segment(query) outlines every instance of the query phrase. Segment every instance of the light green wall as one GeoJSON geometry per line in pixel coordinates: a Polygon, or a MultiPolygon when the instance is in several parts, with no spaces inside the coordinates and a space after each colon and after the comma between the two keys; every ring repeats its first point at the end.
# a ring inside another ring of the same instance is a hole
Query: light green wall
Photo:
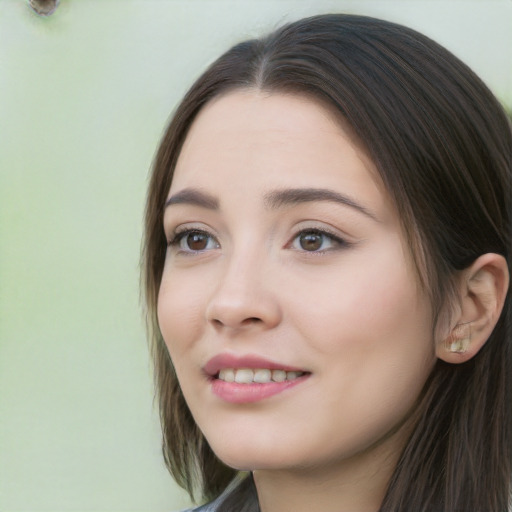
{"type": "Polygon", "coordinates": [[[150,369],[138,301],[138,258],[146,178],[154,150],[169,113],[194,77],[218,54],[240,39],[260,34],[286,21],[317,12],[342,11],[369,14],[408,24],[441,41],[475,68],[502,99],[512,106],[512,0],[455,0],[348,1],[251,0],[64,0],[54,15],[46,19],[35,16],[23,0],[0,0],[0,511],[171,511],[187,504],[167,474],[160,456],[159,428],[152,401],[150,369]]]}

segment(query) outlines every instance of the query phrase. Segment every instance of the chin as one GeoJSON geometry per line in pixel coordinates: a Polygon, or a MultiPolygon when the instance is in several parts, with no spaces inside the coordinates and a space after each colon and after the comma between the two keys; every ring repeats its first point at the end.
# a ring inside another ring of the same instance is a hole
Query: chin
{"type": "Polygon", "coordinates": [[[263,449],[255,445],[249,446],[245,443],[236,443],[229,446],[211,446],[215,454],[223,463],[232,468],[241,471],[250,471],[266,469],[280,469],[294,465],[297,462],[290,460],[289,454],[280,453],[274,448],[267,446],[263,449]]]}

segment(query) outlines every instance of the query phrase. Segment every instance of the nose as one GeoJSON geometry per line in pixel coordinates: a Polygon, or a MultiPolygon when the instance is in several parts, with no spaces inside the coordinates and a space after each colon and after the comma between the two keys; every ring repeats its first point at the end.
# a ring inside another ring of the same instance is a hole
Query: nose
{"type": "Polygon", "coordinates": [[[265,270],[261,262],[256,261],[252,258],[241,258],[237,261],[226,262],[226,266],[220,277],[219,281],[212,294],[206,309],[207,320],[215,329],[234,331],[252,329],[266,330],[276,327],[282,319],[282,313],[278,298],[279,293],[269,272],[265,270]]]}

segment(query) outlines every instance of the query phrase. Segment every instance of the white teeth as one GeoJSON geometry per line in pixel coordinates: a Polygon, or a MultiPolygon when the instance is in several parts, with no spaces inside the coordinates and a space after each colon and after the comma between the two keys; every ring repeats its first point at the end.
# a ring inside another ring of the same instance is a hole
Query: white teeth
{"type": "Polygon", "coordinates": [[[235,374],[235,382],[240,383],[249,383],[253,382],[254,374],[254,372],[250,369],[238,369],[235,374]]]}
{"type": "Polygon", "coordinates": [[[228,382],[234,382],[235,378],[235,373],[233,369],[222,369],[219,374],[219,379],[228,382]]]}
{"type": "Polygon", "coordinates": [[[267,383],[271,381],[271,371],[267,369],[258,369],[254,371],[254,382],[259,383],[267,383]]]}
{"type": "Polygon", "coordinates": [[[226,368],[219,371],[218,379],[227,382],[234,382],[243,384],[258,383],[263,384],[273,382],[283,382],[287,380],[293,380],[303,375],[305,373],[298,371],[291,371],[263,369],[255,369],[255,370],[244,368],[240,369],[226,368]]]}
{"type": "Polygon", "coordinates": [[[286,372],[283,370],[273,370],[272,373],[272,380],[275,382],[282,382],[286,380],[286,372]]]}

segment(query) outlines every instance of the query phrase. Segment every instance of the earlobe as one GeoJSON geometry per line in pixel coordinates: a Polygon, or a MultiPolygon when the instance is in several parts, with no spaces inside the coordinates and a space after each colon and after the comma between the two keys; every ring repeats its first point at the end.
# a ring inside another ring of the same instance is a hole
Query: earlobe
{"type": "Polygon", "coordinates": [[[452,331],[446,339],[444,343],[444,349],[449,352],[452,353],[462,354],[466,353],[468,349],[471,342],[471,322],[459,324],[454,327],[452,331]]]}
{"type": "Polygon", "coordinates": [[[491,252],[480,257],[459,276],[459,291],[460,307],[456,318],[452,325],[451,329],[436,346],[436,354],[438,358],[450,363],[463,363],[475,356],[484,345],[491,334],[501,314],[509,285],[509,274],[506,259],[502,256],[491,252]]]}

